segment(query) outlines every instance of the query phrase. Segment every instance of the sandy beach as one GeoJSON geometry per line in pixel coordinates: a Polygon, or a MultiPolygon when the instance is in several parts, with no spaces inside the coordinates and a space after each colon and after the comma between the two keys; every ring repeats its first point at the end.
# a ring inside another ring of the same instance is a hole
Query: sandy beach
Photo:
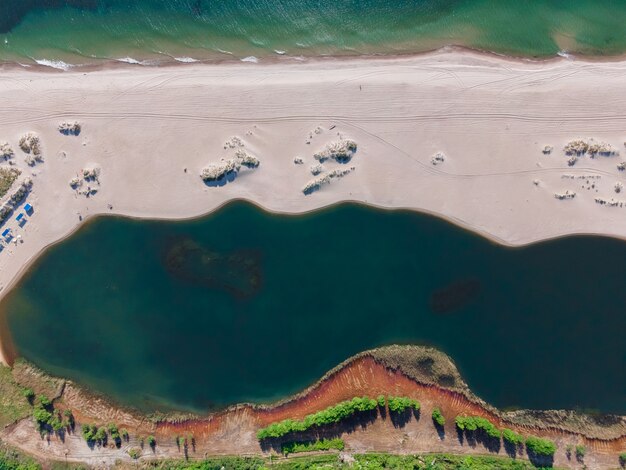
{"type": "Polygon", "coordinates": [[[301,63],[190,65],[163,68],[131,66],[105,70],[56,72],[10,69],[0,76],[0,143],[7,141],[14,151],[13,166],[22,172],[17,182],[32,178],[32,190],[25,200],[35,208],[21,228],[14,218],[24,210],[20,205],[1,229],[10,228],[18,243],[10,242],[0,254],[0,299],[42,250],[71,233],[87,219],[102,214],[174,219],[198,217],[236,198],[248,199],[271,211],[301,213],[342,201],[356,201],[387,208],[408,208],[435,214],[504,244],[516,246],[570,234],[600,234],[626,238],[626,196],[618,183],[626,178],[618,167],[626,155],[626,81],[626,62],[592,62],[560,60],[539,63],[507,60],[465,51],[442,51],[420,56],[389,59],[312,60],[301,63]],[[204,167],[223,164],[222,159],[241,163],[241,152],[259,159],[258,167],[242,165],[223,182],[206,184],[200,176],[204,167]],[[611,145],[612,155],[565,155],[564,146],[576,139],[611,145]],[[18,141],[30,131],[40,138],[43,161],[29,166],[18,141]],[[348,163],[332,157],[321,162],[314,155],[351,140],[357,147],[348,163]],[[63,122],[80,122],[80,135],[63,135],[57,127],[63,122]],[[327,176],[309,195],[302,192],[306,185],[327,176]]]}

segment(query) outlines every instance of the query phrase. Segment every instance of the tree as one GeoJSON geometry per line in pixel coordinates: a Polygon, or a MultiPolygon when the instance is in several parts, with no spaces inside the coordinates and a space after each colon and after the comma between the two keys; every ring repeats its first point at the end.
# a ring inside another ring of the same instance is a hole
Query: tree
{"type": "Polygon", "coordinates": [[[445,419],[443,415],[442,414],[440,409],[436,407],[436,408],[433,409],[432,414],[432,418],[435,425],[442,427],[445,425],[445,419]]]}
{"type": "Polygon", "coordinates": [[[105,443],[107,439],[107,435],[106,430],[104,427],[99,427],[101,428],[97,428],[93,438],[97,443],[103,444],[105,443]]]}
{"type": "Polygon", "coordinates": [[[529,452],[534,454],[538,456],[542,456],[549,457],[553,456],[556,451],[556,445],[551,440],[545,439],[540,438],[535,436],[531,436],[526,439],[526,447],[529,452]]]}

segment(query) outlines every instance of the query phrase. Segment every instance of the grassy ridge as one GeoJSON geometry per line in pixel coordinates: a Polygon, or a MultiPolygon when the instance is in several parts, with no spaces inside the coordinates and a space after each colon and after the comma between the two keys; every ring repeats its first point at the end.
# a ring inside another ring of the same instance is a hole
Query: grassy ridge
{"type": "Polygon", "coordinates": [[[14,379],[10,368],[0,364],[0,428],[12,423],[20,419],[31,415],[31,407],[25,397],[24,388],[18,385],[14,379]]]}
{"type": "Polygon", "coordinates": [[[334,454],[313,456],[297,456],[286,459],[269,459],[236,457],[225,457],[205,460],[198,462],[190,462],[170,460],[145,463],[145,468],[169,470],[219,470],[223,467],[229,470],[256,470],[275,469],[286,470],[325,469],[343,469],[379,470],[394,469],[431,470],[530,470],[536,468],[528,462],[503,457],[487,456],[459,456],[447,454],[399,455],[379,453],[371,454],[354,454],[355,464],[344,463],[339,456],[334,454]]]}
{"type": "Polygon", "coordinates": [[[342,439],[334,438],[336,439],[324,439],[315,441],[299,442],[292,442],[286,443],[281,446],[282,453],[286,455],[294,453],[310,452],[315,451],[343,450],[345,446],[342,439]]]}

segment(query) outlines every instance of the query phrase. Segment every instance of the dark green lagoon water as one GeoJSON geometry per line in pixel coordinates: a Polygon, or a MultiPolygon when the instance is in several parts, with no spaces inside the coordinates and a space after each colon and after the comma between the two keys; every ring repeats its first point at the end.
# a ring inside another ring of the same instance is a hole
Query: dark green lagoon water
{"type": "Polygon", "coordinates": [[[140,221],[105,217],[88,224],[69,239],[47,251],[2,304],[18,353],[51,372],[68,377],[108,394],[123,403],[147,409],[172,407],[199,410],[240,402],[276,400],[303,389],[345,358],[371,347],[393,343],[431,344],[450,354],[475,392],[495,405],[540,408],[589,408],[626,413],[626,242],[592,237],[565,238],[521,249],[504,248],[437,219],[408,211],[386,212],[355,205],[343,205],[308,215],[292,216],[271,215],[246,203],[236,202],[203,219],[183,222],[140,221]]]}
{"type": "Polygon", "coordinates": [[[207,60],[275,56],[277,50],[293,56],[345,55],[410,53],[431,50],[448,45],[459,45],[518,56],[553,56],[560,52],[600,56],[626,53],[626,2],[621,0],[235,0],[4,0],[0,4],[0,61],[18,62],[30,64],[34,61],[62,68],[70,64],[92,63],[107,59],[132,59],[136,61],[207,60]]]}

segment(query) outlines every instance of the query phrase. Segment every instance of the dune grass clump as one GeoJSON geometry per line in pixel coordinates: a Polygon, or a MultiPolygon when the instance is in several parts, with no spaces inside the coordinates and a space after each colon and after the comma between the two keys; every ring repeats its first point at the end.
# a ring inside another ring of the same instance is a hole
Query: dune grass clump
{"type": "Polygon", "coordinates": [[[20,147],[24,153],[31,154],[35,156],[35,160],[40,161],[41,153],[41,141],[38,135],[32,132],[27,133],[29,134],[24,134],[20,139],[18,143],[20,147]]]}
{"type": "Polygon", "coordinates": [[[318,160],[321,164],[328,159],[332,159],[340,163],[348,163],[357,151],[357,145],[355,141],[347,139],[348,140],[342,140],[330,143],[321,151],[314,154],[314,159],[318,160]]]}
{"type": "Polygon", "coordinates": [[[210,164],[202,170],[201,175],[202,181],[209,182],[219,181],[231,175],[235,175],[239,171],[241,166],[238,161],[231,159],[229,160],[225,160],[216,164],[210,164]]]}
{"type": "Polygon", "coordinates": [[[12,147],[11,146],[8,142],[0,142],[0,159],[6,160],[10,160],[14,156],[14,152],[12,147]]]}
{"type": "Polygon", "coordinates": [[[273,423],[257,432],[257,438],[260,440],[271,438],[279,438],[290,433],[307,431],[312,428],[317,428],[328,425],[335,424],[358,413],[369,412],[376,410],[378,406],[378,401],[367,397],[355,397],[351,400],[345,401],[315,413],[308,415],[302,420],[296,420],[288,419],[275,423],[273,423]]]}
{"type": "Polygon", "coordinates": [[[82,129],[81,125],[78,121],[70,122],[66,121],[59,124],[58,129],[61,134],[65,135],[69,135],[78,136],[82,129]]]}
{"type": "Polygon", "coordinates": [[[241,165],[247,168],[257,168],[260,164],[260,160],[256,157],[241,149],[240,149],[235,152],[235,156],[241,165]]]}
{"type": "Polygon", "coordinates": [[[337,179],[341,178],[349,173],[354,170],[354,167],[344,169],[336,169],[326,174],[324,174],[310,181],[306,184],[302,190],[305,195],[310,194],[318,190],[323,186],[330,183],[333,179],[337,179]]]}
{"type": "Polygon", "coordinates": [[[229,177],[236,177],[242,166],[243,166],[249,169],[254,169],[259,167],[260,163],[259,159],[243,150],[240,149],[235,152],[235,157],[231,159],[224,159],[217,163],[210,164],[202,170],[200,176],[205,183],[219,182],[229,177]]]}

